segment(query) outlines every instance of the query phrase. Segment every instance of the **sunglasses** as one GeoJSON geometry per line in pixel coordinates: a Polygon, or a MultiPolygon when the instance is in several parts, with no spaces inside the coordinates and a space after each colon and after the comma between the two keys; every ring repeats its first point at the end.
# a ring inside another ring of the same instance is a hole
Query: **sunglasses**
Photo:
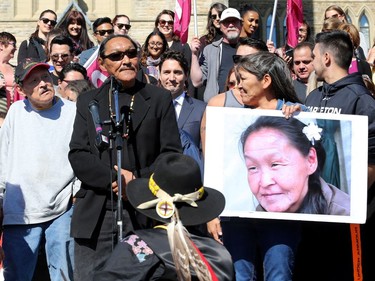
{"type": "Polygon", "coordinates": [[[170,20],[168,21],[164,20],[160,20],[159,23],[163,28],[167,23],[169,26],[170,26],[174,24],[174,21],[170,20]]]}
{"type": "Polygon", "coordinates": [[[51,23],[50,24],[52,25],[50,26],[55,26],[57,23],[57,21],[48,19],[49,18],[41,18],[40,20],[45,24],[51,23]]]}
{"type": "Polygon", "coordinates": [[[121,60],[126,56],[130,59],[137,57],[138,53],[139,52],[135,49],[130,49],[123,52],[116,52],[108,55],[104,55],[103,58],[104,59],[108,58],[109,60],[114,61],[119,61],[121,60]]]}
{"type": "Polygon", "coordinates": [[[51,56],[52,60],[56,61],[60,58],[63,60],[65,60],[69,58],[70,54],[54,54],[52,55],[51,56]]]}
{"type": "Polygon", "coordinates": [[[301,61],[295,61],[293,62],[295,66],[296,64],[297,66],[301,64],[302,63],[305,65],[307,65],[311,63],[313,61],[311,60],[305,60],[301,61]]]}
{"type": "Polygon", "coordinates": [[[110,30],[99,30],[95,31],[95,34],[99,34],[100,36],[104,36],[106,34],[110,35],[114,33],[114,30],[112,29],[108,29],[110,30]]]}
{"type": "Polygon", "coordinates": [[[232,57],[234,64],[237,64],[243,56],[241,55],[233,55],[232,57]]]}
{"type": "Polygon", "coordinates": [[[130,24],[123,24],[119,23],[115,25],[120,29],[123,29],[125,27],[126,30],[130,30],[131,26],[130,24]]]}
{"type": "Polygon", "coordinates": [[[220,19],[220,16],[222,15],[218,14],[212,14],[211,17],[212,20],[220,19]]]}

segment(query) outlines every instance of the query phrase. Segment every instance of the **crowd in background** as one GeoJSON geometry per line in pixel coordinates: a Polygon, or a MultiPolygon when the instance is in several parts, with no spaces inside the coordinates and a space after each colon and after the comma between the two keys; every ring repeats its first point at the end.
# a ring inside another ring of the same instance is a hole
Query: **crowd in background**
{"type": "MultiPolygon", "coordinates": [[[[343,10],[335,4],[326,8],[322,31],[312,34],[309,23],[305,21],[298,27],[298,45],[275,47],[274,42],[256,37],[260,22],[258,12],[249,5],[233,8],[215,2],[209,9],[205,34],[183,44],[173,30],[175,15],[173,11],[163,9],[155,18],[155,24],[142,45],[130,38],[131,19],[123,14],[95,19],[91,27],[96,42],[91,42],[85,16],[77,10],[70,10],[59,24],[56,13],[48,8],[40,14],[35,31],[23,43],[7,31],[0,31],[0,163],[1,218],[4,228],[5,269],[9,280],[94,280],[105,280],[106,273],[120,268],[108,268],[106,262],[111,256],[113,241],[113,217],[115,205],[109,200],[119,195],[116,177],[108,187],[109,174],[121,171],[125,186],[136,178],[150,178],[159,156],[172,151],[192,156],[197,163],[203,180],[206,136],[206,106],[282,110],[287,121],[297,111],[304,111],[364,115],[369,116],[368,197],[370,203],[374,195],[375,167],[375,89],[374,82],[375,46],[368,48],[356,26],[348,21],[343,10]],[[91,121],[92,99],[100,105],[99,116],[108,116],[107,107],[115,103],[106,95],[113,89],[120,92],[119,101],[127,109],[122,112],[124,121],[123,138],[127,148],[131,147],[132,153],[125,152],[123,167],[107,168],[109,161],[96,139],[100,124],[94,128],[91,121]],[[30,127],[37,131],[42,125],[44,141],[29,140],[30,127]],[[64,170],[59,179],[44,174],[51,167],[64,170]],[[21,242],[33,244],[31,252],[21,257],[26,248],[15,249],[21,242]],[[28,148],[33,150],[31,156],[19,150],[23,142],[29,142],[28,148]],[[54,254],[64,248],[63,262],[55,260],[54,254]],[[24,174],[25,164],[33,157],[32,169],[24,174]],[[32,239],[22,237],[27,230],[35,235],[32,239]],[[67,244],[52,248],[58,238],[67,244]],[[57,149],[45,148],[52,139],[57,149]],[[10,64],[18,50],[17,65],[10,64]],[[14,188],[23,198],[11,195],[14,188]],[[54,233],[61,231],[61,237],[53,238],[54,233]],[[23,185],[36,190],[29,193],[23,185]],[[39,197],[47,200],[39,205],[39,197]],[[48,265],[49,273],[42,266],[48,265]],[[49,189],[53,184],[58,189],[49,189]],[[50,92],[48,99],[43,95],[50,92]]],[[[229,251],[236,277],[225,276],[224,280],[352,280],[356,270],[353,266],[352,247],[353,233],[349,224],[211,217],[195,228],[188,229],[195,235],[211,237],[222,251],[229,251]]],[[[304,177],[309,191],[306,197],[314,207],[307,207],[306,203],[282,211],[320,214],[347,215],[346,194],[340,187],[339,163],[320,161],[317,145],[312,145],[315,156],[315,170],[304,177]]],[[[364,280],[373,280],[375,274],[370,264],[374,246],[372,226],[374,220],[369,212],[368,221],[360,229],[362,241],[362,265],[364,280]]],[[[124,194],[124,233],[154,226],[147,218],[139,216],[124,194]]],[[[323,144],[326,159],[338,159],[335,140],[327,135],[323,144]]],[[[331,124],[319,124],[327,132],[337,129],[331,124]]],[[[243,140],[243,151],[246,158],[247,136],[243,140]]],[[[261,133],[263,128],[256,128],[247,135],[261,133]]],[[[286,143],[293,143],[293,137],[286,135],[286,143]]],[[[260,203],[260,211],[272,211],[260,203]]],[[[198,280],[213,280],[198,275],[198,280]]],[[[308,150],[303,157],[312,158],[308,150]]],[[[269,132],[270,138],[279,133],[269,132]]],[[[267,127],[281,127],[281,123],[267,127]]]]}

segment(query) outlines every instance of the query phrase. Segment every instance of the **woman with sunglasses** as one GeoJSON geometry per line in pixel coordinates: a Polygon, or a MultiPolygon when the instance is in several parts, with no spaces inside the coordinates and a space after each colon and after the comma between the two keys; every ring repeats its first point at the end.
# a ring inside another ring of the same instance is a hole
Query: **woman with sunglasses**
{"type": "Polygon", "coordinates": [[[131,27],[130,21],[129,17],[123,14],[120,15],[116,15],[113,19],[112,22],[114,29],[114,33],[115,35],[119,34],[120,35],[127,35],[131,27]]]}
{"type": "Polygon", "coordinates": [[[164,35],[157,29],[149,34],[142,48],[142,53],[140,61],[141,67],[144,73],[151,77],[156,78],[151,81],[152,84],[156,84],[159,79],[159,66],[161,58],[160,58],[163,53],[169,49],[167,41],[164,35]]]}
{"type": "Polygon", "coordinates": [[[71,37],[69,38],[73,40],[74,50],[73,52],[75,59],[73,60],[78,62],[78,57],[81,52],[88,49],[92,48],[94,45],[92,41],[89,38],[85,20],[84,15],[80,12],[76,10],[71,10],[67,15],[61,24],[59,24],[64,30],[66,36],[71,37]]]}
{"type": "Polygon", "coordinates": [[[220,17],[222,12],[227,8],[224,4],[217,2],[212,4],[209,10],[207,18],[207,23],[206,28],[207,32],[208,33],[199,38],[199,39],[201,43],[201,51],[207,45],[212,43],[213,42],[218,40],[222,38],[222,33],[220,29],[220,17]]]}
{"type": "Polygon", "coordinates": [[[38,20],[36,29],[31,35],[29,39],[22,42],[19,48],[18,54],[17,63],[19,63],[25,60],[25,58],[32,58],[42,62],[45,62],[47,59],[45,46],[47,34],[56,26],[56,22],[57,16],[55,12],[49,9],[43,11],[40,15],[38,20]]]}
{"type": "Polygon", "coordinates": [[[189,45],[190,44],[182,44],[179,37],[175,34],[173,29],[174,27],[174,12],[170,10],[162,10],[164,11],[160,12],[156,18],[155,23],[155,28],[157,28],[165,37],[168,43],[169,48],[176,51],[183,53],[188,62],[189,67],[190,69],[191,61],[191,51],[189,45]]]}

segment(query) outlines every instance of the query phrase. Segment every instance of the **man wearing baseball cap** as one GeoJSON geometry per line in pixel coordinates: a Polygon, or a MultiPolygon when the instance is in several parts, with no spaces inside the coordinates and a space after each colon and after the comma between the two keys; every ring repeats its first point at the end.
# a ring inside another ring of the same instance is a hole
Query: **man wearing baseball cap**
{"type": "Polygon", "coordinates": [[[236,52],[236,46],[238,42],[242,26],[242,19],[238,10],[231,8],[227,8],[222,12],[220,20],[220,29],[223,34],[222,38],[206,46],[203,50],[203,54],[199,54],[200,46],[200,42],[198,37],[193,38],[190,46],[192,51],[191,76],[192,83],[196,88],[206,84],[206,88],[204,94],[204,101],[208,102],[209,99],[217,94],[225,91],[225,82],[230,69],[233,67],[233,62],[232,57],[236,52]]]}
{"type": "Polygon", "coordinates": [[[72,193],[75,176],[68,160],[69,143],[72,132],[75,115],[75,103],[56,97],[48,64],[38,62],[28,59],[17,66],[15,72],[16,90],[27,98],[13,103],[9,110],[0,133],[0,206],[4,214],[3,222],[4,274],[5,280],[32,280],[33,275],[37,261],[39,249],[44,240],[49,271],[51,280],[73,280],[73,240],[70,236],[70,221],[72,210],[72,193]]]}

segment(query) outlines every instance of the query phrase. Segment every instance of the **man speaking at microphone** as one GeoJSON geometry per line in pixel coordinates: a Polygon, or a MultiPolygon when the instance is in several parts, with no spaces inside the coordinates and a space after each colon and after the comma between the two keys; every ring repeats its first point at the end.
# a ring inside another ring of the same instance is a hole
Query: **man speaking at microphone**
{"type": "MultiPolygon", "coordinates": [[[[101,87],[79,96],[77,103],[77,110],[72,137],[70,144],[69,160],[76,175],[82,182],[81,189],[77,192],[73,215],[71,233],[75,240],[75,280],[92,280],[94,271],[102,267],[112,250],[112,243],[118,241],[116,220],[118,184],[116,180],[117,171],[116,160],[117,151],[115,147],[109,150],[97,145],[97,130],[89,106],[93,100],[97,101],[100,122],[104,123],[101,134],[109,137],[109,131],[119,131],[112,125],[106,125],[111,118],[111,114],[118,110],[121,114],[122,126],[121,174],[123,178],[122,185],[123,189],[132,179],[140,177],[148,178],[152,173],[158,157],[162,157],[169,152],[182,152],[175,115],[170,93],[164,89],[136,80],[139,58],[139,50],[135,41],[126,35],[115,35],[105,39],[102,43],[99,50],[99,63],[111,76],[101,87]],[[118,90],[118,103],[114,97],[113,89],[118,90]]],[[[135,228],[139,228],[143,223],[127,201],[123,192],[123,204],[124,208],[122,216],[124,234],[135,228]]]]}

